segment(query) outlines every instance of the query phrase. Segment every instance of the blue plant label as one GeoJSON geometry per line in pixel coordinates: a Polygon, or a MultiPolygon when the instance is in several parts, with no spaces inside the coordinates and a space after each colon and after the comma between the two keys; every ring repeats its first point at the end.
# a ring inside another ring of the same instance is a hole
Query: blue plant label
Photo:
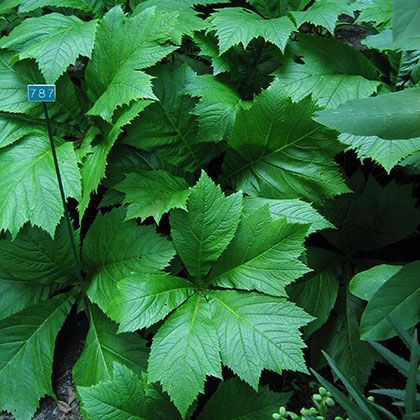
{"type": "Polygon", "coordinates": [[[56,98],[56,86],[53,84],[30,84],[32,85],[27,85],[27,89],[28,99],[29,102],[55,102],[56,98]]]}

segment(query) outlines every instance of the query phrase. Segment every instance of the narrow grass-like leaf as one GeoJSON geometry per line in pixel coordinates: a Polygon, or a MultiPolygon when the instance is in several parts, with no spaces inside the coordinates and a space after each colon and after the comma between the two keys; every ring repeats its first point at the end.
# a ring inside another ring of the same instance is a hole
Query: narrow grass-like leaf
{"type": "Polygon", "coordinates": [[[367,417],[373,420],[380,420],[380,418],[370,405],[368,401],[361,392],[358,388],[346,374],[337,366],[332,358],[326,353],[322,351],[323,355],[324,355],[335,374],[340,378],[347,390],[351,395],[359,406],[363,410],[367,417]]]}
{"type": "Polygon", "coordinates": [[[367,414],[344,394],[340,391],[333,385],[312,369],[310,369],[312,373],[317,379],[319,383],[327,389],[331,393],[333,398],[345,409],[347,414],[351,417],[352,420],[366,420],[377,419],[374,417],[372,417],[367,414]]]}

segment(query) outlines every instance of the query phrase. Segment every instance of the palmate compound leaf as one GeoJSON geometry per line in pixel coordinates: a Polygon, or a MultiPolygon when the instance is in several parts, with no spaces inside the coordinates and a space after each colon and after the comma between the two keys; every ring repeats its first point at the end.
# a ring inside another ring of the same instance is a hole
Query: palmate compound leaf
{"type": "Polygon", "coordinates": [[[182,92],[191,96],[200,98],[200,102],[194,107],[193,114],[198,116],[199,122],[198,141],[213,141],[215,142],[223,140],[230,132],[236,117],[237,113],[242,107],[242,101],[240,96],[235,89],[219,80],[211,75],[206,74],[199,76],[195,76],[189,81],[182,92]]]}
{"type": "Polygon", "coordinates": [[[127,220],[139,217],[144,220],[151,215],[158,225],[161,217],[167,212],[173,208],[179,208],[186,209],[185,204],[190,192],[189,187],[184,178],[177,177],[166,171],[162,170],[147,171],[139,170],[133,173],[129,173],[125,175],[125,180],[113,187],[118,191],[125,193],[123,204],[129,204],[127,210],[127,220]]]}
{"type": "MultiPolygon", "coordinates": [[[[23,227],[13,241],[9,238],[5,239],[0,239],[0,269],[15,278],[25,282],[29,281],[34,283],[43,284],[57,283],[62,284],[68,282],[77,281],[76,273],[74,263],[68,231],[65,223],[61,223],[57,228],[53,240],[48,233],[37,227],[31,227],[29,223],[23,227]]],[[[76,248],[78,248],[78,232],[76,238],[76,248]]]]}
{"type": "Polygon", "coordinates": [[[314,116],[314,120],[342,133],[365,136],[377,136],[386,140],[409,139],[420,137],[420,88],[413,88],[395,92],[387,93],[373,97],[362,99],[357,99],[346,102],[342,104],[337,108],[332,110],[328,109],[316,112],[314,116]]]}
{"type": "Polygon", "coordinates": [[[310,271],[298,258],[305,249],[303,245],[309,225],[288,224],[286,219],[271,220],[268,204],[256,210],[246,217],[242,218],[235,236],[219,260],[214,266],[208,281],[217,286],[247,290],[256,290],[272,296],[286,296],[285,286],[310,271]]]}
{"type": "MultiPolygon", "coordinates": [[[[25,137],[18,142],[0,149],[0,229],[9,230],[14,238],[24,223],[30,221],[33,226],[39,226],[53,236],[56,228],[63,214],[63,209],[56,177],[49,140],[45,133],[34,133],[25,137]]],[[[63,142],[60,138],[56,148],[64,189],[66,196],[80,199],[80,175],[78,167],[78,159],[70,142],[63,142]]]]}
{"type": "Polygon", "coordinates": [[[151,66],[162,59],[178,47],[164,43],[169,39],[169,32],[172,28],[177,14],[160,13],[156,8],[149,8],[134,17],[129,17],[124,14],[120,6],[115,6],[104,17],[98,29],[91,61],[86,68],[86,81],[89,89],[91,100],[95,102],[92,108],[88,111],[88,115],[98,115],[111,124],[113,114],[116,108],[134,100],[145,99],[157,99],[153,92],[151,83],[152,77],[140,70],[151,66]]]}
{"type": "Polygon", "coordinates": [[[203,410],[198,416],[198,420],[249,420],[270,418],[273,412],[277,412],[280,406],[286,406],[291,394],[292,393],[280,393],[269,391],[268,386],[260,387],[258,393],[236,377],[234,377],[226,381],[220,383],[215,393],[210,397],[203,410]]]}
{"type": "Polygon", "coordinates": [[[7,410],[18,420],[30,420],[38,407],[40,397],[47,395],[54,397],[51,381],[52,365],[55,339],[75,299],[71,295],[61,294],[24,310],[10,317],[0,321],[0,410],[7,410]]]}
{"type": "Polygon", "coordinates": [[[110,381],[102,382],[96,385],[88,387],[78,386],[77,389],[81,399],[81,410],[85,417],[91,420],[179,420],[182,419],[175,408],[164,394],[157,388],[152,385],[148,385],[145,379],[142,379],[132,371],[125,366],[115,362],[112,368],[113,372],[113,376],[110,381]]]}
{"type": "Polygon", "coordinates": [[[333,228],[335,227],[313,208],[309,203],[296,199],[270,199],[259,197],[244,197],[244,214],[250,214],[256,209],[268,204],[271,218],[275,220],[286,218],[289,223],[296,223],[310,226],[307,233],[308,235],[319,230],[329,228],[333,228]]]}
{"type": "Polygon", "coordinates": [[[146,370],[149,351],[146,346],[144,341],[138,334],[130,333],[117,334],[117,325],[107,318],[99,308],[95,305],[89,305],[90,325],[83,352],[73,368],[73,379],[76,385],[87,387],[102,382],[111,380],[113,376],[112,371],[113,363],[117,362],[128,367],[139,376],[146,370]]]}
{"type": "Polygon", "coordinates": [[[251,40],[255,38],[262,37],[276,46],[283,52],[284,52],[288,39],[295,27],[291,20],[287,16],[271,19],[264,19],[256,13],[249,10],[237,7],[220,9],[208,18],[209,26],[209,30],[215,30],[219,43],[220,54],[222,54],[235,45],[241,44],[246,48],[251,40]]]}
{"type": "Polygon", "coordinates": [[[282,369],[307,372],[301,348],[305,347],[299,329],[314,319],[291,302],[283,298],[269,296],[253,292],[245,292],[230,290],[215,290],[208,293],[209,302],[212,308],[212,318],[217,331],[223,364],[228,366],[243,380],[257,390],[260,376],[263,369],[267,369],[280,373],[282,369]]]}
{"type": "Polygon", "coordinates": [[[335,27],[339,16],[344,15],[353,16],[354,7],[351,6],[340,1],[318,0],[304,11],[292,11],[291,14],[296,21],[298,29],[303,23],[310,23],[316,26],[320,26],[324,27],[332,34],[334,34],[335,27]]]}
{"type": "Polygon", "coordinates": [[[382,166],[386,171],[389,174],[393,167],[397,165],[402,160],[420,150],[420,137],[410,139],[394,140],[385,140],[375,136],[357,136],[349,134],[340,134],[338,138],[340,142],[349,146],[349,149],[355,150],[360,160],[362,161],[367,158],[370,158],[382,166]]]}
{"type": "Polygon", "coordinates": [[[174,246],[190,274],[201,279],[207,274],[213,264],[224,251],[233,237],[238,226],[242,210],[242,193],[236,193],[226,198],[220,187],[215,185],[208,175],[203,171],[197,184],[192,188],[187,203],[187,210],[173,209],[170,215],[171,232],[174,246]]]}
{"type": "Polygon", "coordinates": [[[342,149],[335,136],[310,120],[315,106],[308,97],[294,104],[282,87],[280,80],[275,80],[269,88],[256,97],[250,109],[239,111],[229,139],[229,144],[232,149],[227,152],[224,163],[225,182],[251,195],[275,199],[303,198],[308,201],[319,201],[328,197],[350,191],[346,186],[333,159],[336,153],[342,149]]]}
{"type": "Polygon", "coordinates": [[[106,313],[120,324],[118,332],[134,331],[139,329],[146,328],[165,318],[169,313],[180,305],[190,296],[194,293],[195,289],[193,284],[187,280],[182,278],[168,275],[165,273],[149,274],[139,273],[131,273],[128,277],[120,281],[117,285],[118,289],[115,297],[111,302],[106,313]]]}
{"type": "Polygon", "coordinates": [[[213,145],[206,143],[201,143],[198,134],[198,118],[191,114],[197,101],[189,96],[182,93],[184,89],[194,78],[195,74],[188,65],[184,64],[173,68],[165,66],[156,68],[151,72],[155,78],[154,83],[154,92],[160,101],[153,104],[138,118],[129,126],[127,138],[123,139],[125,143],[149,152],[154,152],[162,159],[174,166],[185,170],[189,172],[193,172],[204,167],[215,155],[213,145]]]}
{"type": "Polygon", "coordinates": [[[334,108],[342,103],[352,99],[366,98],[375,92],[380,83],[375,68],[370,61],[357,50],[336,40],[300,34],[298,41],[289,43],[287,48],[285,57],[281,58],[282,64],[273,74],[277,77],[286,91],[294,101],[299,101],[311,94],[313,99],[320,107],[334,108]],[[338,60],[331,60],[332,53],[338,60]],[[296,62],[293,57],[299,57],[300,61],[296,62]]]}
{"type": "Polygon", "coordinates": [[[212,318],[211,310],[206,298],[199,292],[191,297],[172,314],[159,329],[153,340],[149,361],[148,373],[150,381],[160,381],[163,390],[167,391],[175,405],[184,418],[188,408],[196,398],[199,392],[203,393],[206,375],[211,375],[218,378],[222,378],[219,344],[212,318]]]}
{"type": "Polygon", "coordinates": [[[54,83],[67,68],[70,64],[74,64],[79,55],[85,56],[90,58],[94,42],[97,22],[96,20],[84,21],[75,16],[66,16],[55,12],[38,17],[27,18],[8,35],[0,40],[0,48],[7,48],[18,52],[19,59],[32,58],[36,59],[40,69],[47,83],[54,83]]]}
{"type": "Polygon", "coordinates": [[[125,209],[121,207],[113,210],[105,215],[98,215],[89,230],[85,238],[82,250],[82,257],[91,279],[87,291],[89,298],[105,312],[109,303],[115,295],[118,281],[123,279],[133,271],[143,273],[154,273],[165,268],[174,255],[175,251],[170,241],[156,232],[154,226],[137,226],[135,220],[125,221],[125,209]]]}

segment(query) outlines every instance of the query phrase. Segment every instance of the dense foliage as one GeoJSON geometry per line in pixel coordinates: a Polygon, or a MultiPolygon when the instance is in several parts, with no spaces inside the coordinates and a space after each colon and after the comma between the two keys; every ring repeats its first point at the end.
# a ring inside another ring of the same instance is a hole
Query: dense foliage
{"type": "Polygon", "coordinates": [[[0,11],[0,407],[20,420],[31,420],[43,395],[54,396],[51,378],[55,339],[72,307],[86,312],[90,325],[83,353],[72,370],[85,419],[267,419],[291,396],[259,385],[262,370],[275,372],[319,370],[330,361],[362,390],[380,354],[367,340],[384,341],[396,335],[387,315],[406,331],[417,325],[420,317],[420,259],[409,247],[419,246],[418,193],[420,166],[420,0],[414,0],[133,0],[2,0],[0,11]],[[83,284],[78,283],[41,104],[27,101],[26,85],[33,83],[55,83],[58,97],[48,108],[83,274],[83,284]],[[358,49],[334,39],[350,22],[364,27],[370,34],[358,49]],[[218,388],[210,397],[204,388],[208,378],[220,378],[218,388]],[[206,396],[197,404],[199,393],[206,396]]]}

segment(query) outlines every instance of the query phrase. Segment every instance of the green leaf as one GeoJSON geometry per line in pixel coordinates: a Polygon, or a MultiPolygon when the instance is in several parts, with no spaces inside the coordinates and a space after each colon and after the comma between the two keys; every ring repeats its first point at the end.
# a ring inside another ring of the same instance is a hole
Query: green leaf
{"type": "Polygon", "coordinates": [[[347,145],[352,149],[356,151],[357,155],[362,162],[364,159],[369,158],[381,165],[386,171],[389,174],[393,167],[397,165],[402,160],[419,150],[420,150],[420,137],[411,139],[393,140],[385,140],[375,136],[356,136],[349,134],[343,134],[339,135],[340,142],[347,145]]]}
{"type": "Polygon", "coordinates": [[[175,2],[172,0],[147,0],[138,5],[133,12],[133,16],[134,16],[150,7],[155,7],[162,13],[170,13],[168,12],[176,13],[177,17],[174,27],[170,32],[170,37],[176,44],[180,45],[182,42],[182,37],[185,35],[192,37],[195,31],[199,31],[205,29],[206,27],[202,19],[197,16],[198,12],[193,9],[193,5],[201,2],[198,1],[188,0],[179,0],[175,2]]]}
{"type": "Polygon", "coordinates": [[[274,199],[301,198],[310,201],[318,201],[334,195],[349,191],[344,183],[333,158],[340,149],[333,135],[311,120],[311,116],[315,108],[314,104],[307,98],[298,103],[293,103],[282,87],[280,80],[275,80],[270,87],[259,95],[248,110],[241,110],[238,114],[228,142],[233,149],[227,152],[224,163],[224,173],[230,185],[251,195],[256,195],[274,199]]]}
{"type": "MultiPolygon", "coordinates": [[[[408,377],[410,373],[410,363],[401,357],[397,355],[384,346],[378,343],[373,341],[367,340],[372,347],[392,366],[401,373],[402,376],[408,377]]],[[[373,390],[369,392],[377,393],[381,394],[382,393],[386,395],[390,390],[373,390]]],[[[409,342],[410,341],[411,338],[409,334],[407,338],[409,341],[404,343],[409,350],[411,346],[409,342]]],[[[416,380],[419,385],[420,382],[420,371],[418,370],[416,374],[416,380]]],[[[401,390],[402,395],[402,397],[405,391],[401,390]]],[[[417,346],[417,354],[420,350],[417,346]]],[[[393,390],[396,392],[398,390],[393,390]]],[[[401,398],[402,400],[405,398],[401,398]]]]}
{"type": "MultiPolygon", "coordinates": [[[[2,58],[8,58],[0,50],[0,73],[4,82],[0,89],[0,97],[5,98],[0,107],[14,113],[0,112],[0,147],[4,147],[16,141],[33,132],[46,131],[45,117],[40,104],[28,102],[26,84],[43,82],[42,74],[35,72],[36,64],[31,61],[18,62],[13,67],[7,66],[3,67],[2,58]],[[26,111],[29,115],[21,114],[26,111]]],[[[81,110],[76,98],[74,86],[67,75],[63,75],[56,83],[57,93],[56,102],[49,105],[50,122],[54,135],[78,137],[82,135],[82,128],[74,126],[81,116],[81,110]]]]}
{"type": "Polygon", "coordinates": [[[156,233],[154,226],[137,226],[135,220],[125,221],[125,211],[122,207],[103,215],[98,215],[89,230],[85,238],[82,251],[82,258],[88,271],[91,276],[91,280],[87,290],[88,297],[105,312],[109,303],[115,295],[118,281],[126,277],[133,271],[144,273],[154,273],[166,267],[175,253],[172,244],[164,237],[156,233]]]}
{"type": "Polygon", "coordinates": [[[165,67],[158,68],[152,73],[157,77],[154,81],[154,90],[159,102],[152,105],[138,118],[133,122],[128,130],[128,136],[124,139],[125,143],[147,151],[154,151],[163,159],[172,165],[193,172],[201,168],[215,156],[211,145],[203,143],[199,143],[197,118],[191,114],[197,101],[183,94],[183,89],[194,77],[194,72],[185,64],[171,70],[165,67]]]}
{"type": "Polygon", "coordinates": [[[212,270],[209,281],[216,286],[249,290],[256,290],[274,296],[287,296],[285,290],[286,285],[294,281],[310,270],[302,263],[298,259],[305,249],[303,245],[308,226],[304,225],[290,224],[284,219],[276,220],[271,219],[269,210],[266,206],[256,210],[248,216],[242,219],[234,238],[212,270]]]}
{"type": "Polygon", "coordinates": [[[133,273],[117,284],[118,290],[115,297],[110,304],[107,312],[109,316],[120,324],[118,332],[133,331],[147,327],[146,328],[161,320],[185,301],[195,290],[194,285],[186,279],[165,274],[137,274],[133,273]]]}
{"type": "Polygon", "coordinates": [[[152,215],[158,225],[163,215],[173,208],[180,208],[185,209],[185,204],[190,193],[188,183],[182,178],[171,175],[168,171],[157,170],[155,171],[137,171],[133,173],[126,174],[125,179],[114,187],[118,191],[122,191],[125,195],[124,204],[129,204],[127,210],[127,220],[139,217],[143,220],[152,215]]]}
{"type": "Polygon", "coordinates": [[[323,211],[329,219],[338,228],[334,230],[327,230],[322,233],[329,241],[349,255],[353,255],[359,251],[380,248],[403,239],[408,235],[416,231],[420,213],[415,207],[415,200],[411,196],[411,185],[398,185],[393,181],[383,188],[371,176],[368,180],[366,186],[358,184],[356,175],[350,182],[350,186],[362,192],[354,194],[347,194],[336,198],[332,201],[324,202],[323,211]]]}
{"type": "Polygon", "coordinates": [[[278,78],[286,91],[294,101],[299,101],[311,94],[314,101],[321,107],[334,108],[342,103],[352,99],[366,98],[375,92],[380,83],[375,68],[369,60],[358,51],[351,47],[336,40],[300,34],[299,41],[289,43],[286,52],[286,57],[282,59],[283,63],[273,74],[278,78]],[[293,57],[300,57],[301,62],[296,62],[293,57]],[[336,58],[331,61],[331,53],[336,58]]]}
{"type": "Polygon", "coordinates": [[[220,9],[208,18],[209,26],[209,30],[215,30],[219,43],[220,54],[222,54],[235,45],[242,44],[245,49],[251,40],[260,36],[274,45],[284,52],[288,39],[295,27],[291,21],[287,16],[271,19],[264,19],[257,14],[249,10],[237,7],[220,9]]]}
{"type": "Polygon", "coordinates": [[[200,101],[191,112],[199,117],[199,128],[198,135],[199,141],[212,141],[216,142],[224,139],[230,132],[238,112],[242,107],[242,101],[238,93],[231,87],[215,78],[214,76],[205,74],[201,76],[196,76],[189,81],[182,92],[194,97],[201,97],[200,101]]]}
{"type": "Polygon", "coordinates": [[[12,9],[19,6],[20,2],[19,0],[4,0],[0,5],[0,13],[10,12],[12,9]]]}
{"type": "Polygon", "coordinates": [[[268,204],[271,218],[275,220],[286,218],[289,223],[310,224],[308,235],[319,230],[329,228],[333,228],[335,227],[316,211],[310,204],[297,199],[270,199],[259,197],[244,197],[244,213],[249,214],[254,210],[268,204]]]}
{"type": "Polygon", "coordinates": [[[396,333],[386,318],[387,314],[404,329],[408,329],[417,324],[420,320],[420,285],[418,280],[420,267],[420,261],[416,261],[406,265],[382,285],[370,299],[361,319],[360,328],[360,334],[362,339],[367,339],[379,341],[388,339],[396,335],[396,333]]]}
{"type": "Polygon", "coordinates": [[[238,226],[242,208],[242,193],[237,193],[225,198],[219,186],[215,185],[204,171],[197,183],[192,189],[187,202],[187,211],[176,209],[172,211],[170,215],[171,233],[174,245],[183,262],[191,275],[201,278],[207,274],[213,264],[224,251],[233,237],[238,226]]]}
{"type": "Polygon", "coordinates": [[[103,11],[104,5],[101,0],[21,0],[19,3],[19,13],[23,13],[32,11],[38,8],[42,8],[47,6],[51,6],[69,8],[73,8],[81,10],[93,16],[101,15],[103,11]]]}
{"type": "Polygon", "coordinates": [[[216,391],[211,397],[198,417],[198,420],[248,420],[260,418],[270,418],[273,412],[277,412],[280,406],[285,406],[290,397],[291,393],[279,393],[270,391],[267,386],[260,388],[258,393],[237,378],[233,377],[227,381],[221,382],[216,391]]]}
{"type": "Polygon", "coordinates": [[[12,49],[17,52],[20,59],[31,58],[35,58],[47,83],[54,83],[67,68],[70,64],[74,64],[79,55],[85,56],[90,58],[94,43],[97,21],[93,20],[85,22],[74,16],[67,16],[57,13],[51,13],[43,16],[25,19],[22,23],[12,30],[10,34],[0,40],[0,48],[5,48],[12,49]]]}
{"type": "Polygon", "coordinates": [[[0,148],[7,146],[24,137],[32,132],[37,130],[31,122],[25,117],[19,119],[20,115],[16,116],[16,114],[6,113],[0,112],[0,148]]]}
{"type": "Polygon", "coordinates": [[[170,419],[179,420],[180,416],[175,409],[165,397],[159,392],[140,379],[136,374],[126,367],[115,362],[113,366],[113,377],[111,381],[103,382],[90,387],[79,386],[77,389],[82,401],[81,407],[83,415],[92,420],[165,420],[170,419]]]}
{"type": "MultiPolygon", "coordinates": [[[[63,214],[63,207],[57,182],[49,140],[46,134],[35,133],[27,136],[19,142],[0,149],[0,229],[9,230],[14,238],[24,223],[30,221],[33,226],[39,226],[53,236],[56,228],[63,214]]],[[[60,141],[56,148],[64,189],[66,196],[80,199],[80,176],[77,164],[78,160],[73,148],[73,143],[60,141]]]]}
{"type": "Polygon", "coordinates": [[[320,248],[307,248],[307,264],[314,271],[303,278],[303,281],[290,285],[287,290],[291,300],[308,313],[317,318],[304,328],[305,339],[321,327],[327,320],[333,308],[337,298],[339,283],[338,281],[341,269],[339,262],[337,260],[337,254],[320,248]]]}
{"type": "Polygon", "coordinates": [[[164,390],[168,392],[171,398],[184,418],[188,408],[200,392],[204,393],[204,383],[207,375],[222,378],[218,340],[211,316],[211,311],[206,299],[201,293],[197,293],[173,313],[158,331],[153,340],[149,362],[149,381],[160,381],[164,390]]]}
{"type": "MultiPolygon", "coordinates": [[[[368,400],[363,394],[359,388],[349,376],[343,371],[327,353],[323,351],[323,354],[327,360],[333,371],[341,380],[346,388],[347,392],[354,398],[354,400],[364,413],[363,418],[374,420],[380,420],[381,418],[375,411],[368,400]]],[[[359,416],[354,418],[360,418],[359,416]]],[[[317,378],[319,377],[317,374],[317,378]]]]}
{"type": "Polygon", "coordinates": [[[71,296],[62,294],[24,310],[15,315],[0,321],[0,410],[7,410],[18,420],[29,420],[34,415],[39,403],[39,399],[46,395],[54,397],[51,381],[52,367],[55,339],[71,307],[74,300],[71,296]]]}
{"type": "Polygon", "coordinates": [[[90,321],[90,325],[83,352],[73,368],[73,379],[77,387],[82,386],[86,387],[112,379],[112,366],[115,361],[126,366],[139,375],[147,369],[147,360],[149,351],[146,346],[144,341],[138,334],[130,333],[117,334],[117,326],[105,316],[101,310],[94,305],[89,305],[90,321]]]}
{"type": "Polygon", "coordinates": [[[98,142],[89,148],[88,152],[81,169],[82,181],[82,198],[78,206],[80,222],[89,204],[91,193],[96,191],[101,179],[105,176],[105,172],[108,156],[118,137],[123,131],[122,127],[128,124],[152,102],[145,100],[141,100],[124,107],[116,113],[116,120],[112,126],[103,122],[98,124],[101,130],[94,129],[86,134],[88,142],[92,141],[100,134],[102,134],[98,142]]]}
{"type": "Polygon", "coordinates": [[[213,69],[213,73],[215,76],[221,73],[227,72],[231,70],[229,61],[226,56],[220,56],[218,47],[217,40],[212,34],[205,34],[202,32],[198,32],[200,33],[195,33],[193,39],[200,49],[199,56],[208,57],[211,61],[213,69]]]}
{"type": "Polygon", "coordinates": [[[372,23],[377,26],[382,30],[384,29],[391,28],[392,24],[393,8],[392,4],[392,0],[369,0],[367,7],[363,7],[361,11],[359,16],[356,21],[357,24],[362,23],[372,23]]]}
{"type": "Polygon", "coordinates": [[[28,223],[22,228],[16,238],[12,241],[9,239],[0,239],[0,268],[9,275],[19,280],[42,284],[55,283],[64,283],[76,280],[76,274],[71,246],[67,227],[63,222],[58,226],[53,240],[48,233],[36,227],[31,227],[28,223]]]}
{"type": "Polygon", "coordinates": [[[321,26],[327,29],[332,34],[334,34],[335,26],[339,16],[344,15],[353,16],[353,7],[344,3],[335,1],[321,0],[322,1],[317,1],[304,11],[291,11],[291,14],[296,21],[298,29],[303,23],[310,23],[316,26],[321,26]]]}
{"type": "Polygon", "coordinates": [[[39,104],[27,101],[27,90],[26,86],[28,83],[39,83],[42,78],[41,74],[33,62],[28,60],[16,63],[13,66],[9,64],[13,57],[13,53],[0,50],[0,78],[2,82],[0,86],[0,111],[19,113],[36,113],[35,109],[39,107],[39,104]]]}
{"type": "Polygon", "coordinates": [[[361,41],[361,44],[366,46],[371,49],[376,49],[380,51],[396,49],[395,48],[392,35],[392,29],[387,29],[377,34],[368,36],[361,41]]]}
{"type": "Polygon", "coordinates": [[[392,32],[395,46],[399,49],[406,50],[420,50],[420,36],[418,28],[420,27],[420,0],[412,0],[408,2],[403,0],[392,0],[393,13],[392,18],[392,32]]]}
{"type": "Polygon", "coordinates": [[[90,95],[95,102],[92,108],[88,111],[88,115],[99,115],[107,122],[112,123],[112,115],[117,107],[139,99],[157,99],[153,93],[151,83],[152,77],[140,70],[151,66],[173,51],[176,47],[164,44],[172,27],[176,14],[156,13],[154,8],[148,8],[142,13],[134,17],[127,17],[123,12],[120,6],[116,6],[105,15],[98,29],[92,58],[86,69],[86,81],[90,91],[90,95]]]}
{"type": "Polygon", "coordinates": [[[334,332],[331,340],[327,343],[323,342],[323,349],[330,354],[342,371],[352,379],[363,390],[368,380],[370,373],[374,366],[377,357],[376,353],[368,343],[360,340],[359,325],[361,315],[365,304],[347,291],[346,294],[342,299],[337,299],[343,307],[337,308],[339,312],[339,319],[337,327],[334,332]]]}
{"type": "MultiPolygon", "coordinates": [[[[320,384],[326,388],[332,395],[332,396],[343,408],[346,413],[350,415],[352,419],[365,419],[364,415],[364,411],[350,399],[347,393],[345,394],[340,391],[333,385],[312,369],[309,369],[316,378],[320,384]]],[[[335,366],[334,364],[334,369],[339,369],[335,366]]]]}
{"type": "Polygon", "coordinates": [[[393,140],[400,139],[411,139],[416,137],[420,137],[420,88],[413,88],[397,92],[387,93],[374,97],[364,99],[352,100],[342,104],[336,109],[319,111],[315,113],[314,120],[329,127],[337,130],[343,133],[365,136],[377,136],[383,139],[393,140]]]}
{"type": "Polygon", "coordinates": [[[30,281],[24,281],[13,277],[6,273],[0,268],[0,320],[4,319],[19,312],[24,309],[48,298],[50,294],[57,288],[57,285],[52,284],[48,285],[41,284],[30,281]]]}
{"type": "Polygon", "coordinates": [[[243,380],[256,389],[263,369],[267,369],[280,373],[282,369],[307,372],[301,349],[305,346],[298,329],[314,319],[302,310],[283,298],[267,296],[262,294],[229,290],[219,290],[208,292],[213,314],[213,320],[218,334],[222,358],[222,362],[230,368],[243,380]]]}
{"type": "Polygon", "coordinates": [[[375,266],[367,270],[360,272],[353,277],[350,282],[350,292],[361,299],[369,301],[380,287],[403,268],[403,266],[397,265],[392,265],[380,264],[382,265],[375,266]]]}

